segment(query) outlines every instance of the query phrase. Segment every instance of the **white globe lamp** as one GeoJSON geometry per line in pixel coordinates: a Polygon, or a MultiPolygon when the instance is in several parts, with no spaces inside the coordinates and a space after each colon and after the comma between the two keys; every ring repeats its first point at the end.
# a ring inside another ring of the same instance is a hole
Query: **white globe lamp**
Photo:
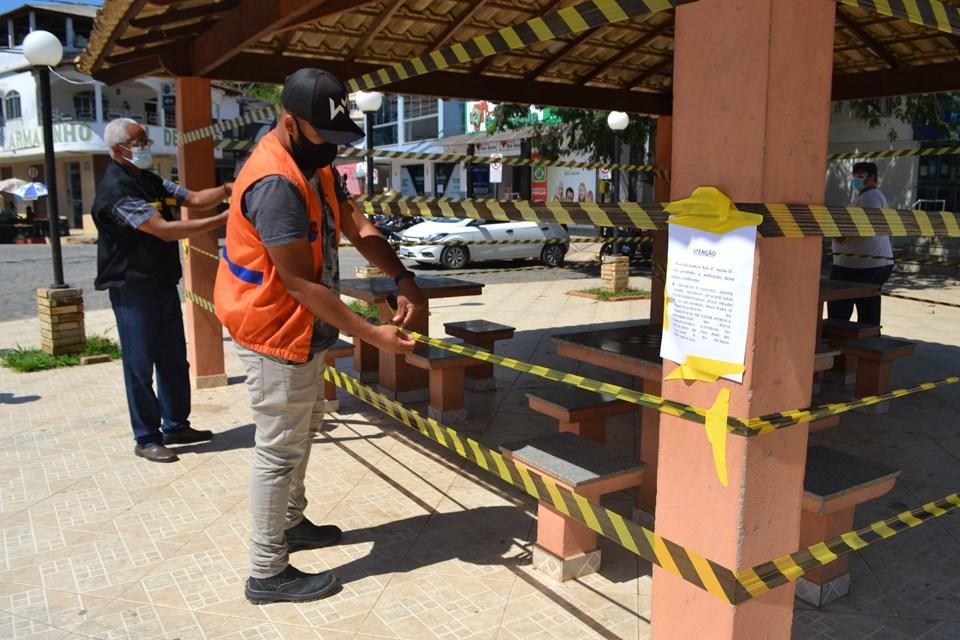
{"type": "Polygon", "coordinates": [[[26,36],[22,44],[24,55],[31,66],[42,67],[54,67],[60,64],[63,54],[63,48],[58,38],[50,32],[44,31],[33,31],[26,36]]]}
{"type": "Polygon", "coordinates": [[[383,94],[379,92],[368,92],[360,91],[355,96],[355,100],[359,109],[365,113],[376,112],[381,108],[383,100],[383,94]]]}
{"type": "Polygon", "coordinates": [[[627,128],[629,124],[629,116],[627,113],[620,111],[612,111],[608,114],[607,123],[610,129],[614,131],[621,131],[627,128]]]}

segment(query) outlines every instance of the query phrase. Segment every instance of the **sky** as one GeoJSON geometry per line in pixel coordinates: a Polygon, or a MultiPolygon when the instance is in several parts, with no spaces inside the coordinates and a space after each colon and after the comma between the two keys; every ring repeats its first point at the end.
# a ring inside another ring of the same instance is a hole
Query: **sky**
{"type": "MultiPolygon", "coordinates": [[[[27,3],[27,0],[0,0],[0,14],[11,11],[27,3]]],[[[84,4],[88,5],[99,6],[102,4],[101,0],[68,0],[71,2],[78,4],[84,4]]],[[[47,4],[47,2],[31,0],[29,4],[47,4]]]]}

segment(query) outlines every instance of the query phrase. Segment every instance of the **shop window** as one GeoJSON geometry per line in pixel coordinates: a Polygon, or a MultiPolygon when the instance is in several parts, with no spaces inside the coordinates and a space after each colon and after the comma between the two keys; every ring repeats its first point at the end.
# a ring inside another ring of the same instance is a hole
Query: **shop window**
{"type": "Polygon", "coordinates": [[[9,91],[4,98],[4,112],[6,120],[12,120],[22,118],[20,93],[13,91],[9,91]]]}

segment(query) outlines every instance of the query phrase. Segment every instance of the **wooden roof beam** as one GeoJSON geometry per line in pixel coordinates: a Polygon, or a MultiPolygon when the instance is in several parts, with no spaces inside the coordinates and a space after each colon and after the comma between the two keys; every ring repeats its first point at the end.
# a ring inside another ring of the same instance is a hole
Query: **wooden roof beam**
{"type": "Polygon", "coordinates": [[[304,13],[298,17],[290,20],[275,31],[284,31],[300,28],[324,18],[335,16],[348,11],[352,12],[379,1],[380,0],[326,0],[328,1],[304,13]]]}
{"type": "Polygon", "coordinates": [[[139,47],[156,43],[180,38],[186,36],[194,36],[201,32],[210,26],[210,21],[205,20],[198,23],[191,24],[178,27],[157,29],[140,35],[117,39],[117,46],[126,48],[135,47],[139,47]]]}
{"type": "Polygon", "coordinates": [[[351,49],[347,57],[353,59],[363,52],[371,41],[392,18],[403,4],[406,0],[393,0],[392,4],[388,5],[387,10],[382,12],[379,16],[374,19],[373,23],[358,40],[351,49]]]}
{"type": "Polygon", "coordinates": [[[838,5],[836,15],[837,19],[846,30],[850,32],[862,42],[888,65],[891,69],[895,69],[901,66],[895,55],[891,52],[883,45],[878,42],[872,35],[843,12],[838,5]]]}
{"type": "Polygon", "coordinates": [[[102,67],[115,45],[115,36],[124,32],[131,23],[133,19],[142,9],[147,0],[134,0],[112,30],[111,34],[100,53],[98,59],[95,60],[92,66],[92,71],[95,71],[102,67]]]}
{"type": "Polygon", "coordinates": [[[577,86],[583,86],[597,78],[612,67],[667,32],[674,27],[673,22],[674,21],[670,20],[659,26],[654,28],[620,51],[612,56],[605,62],[594,69],[578,81],[577,86]]]}
{"type": "MultiPolygon", "coordinates": [[[[572,91],[572,85],[549,82],[531,82],[521,79],[485,78],[480,82],[471,74],[448,71],[438,71],[385,86],[380,89],[394,93],[464,99],[487,99],[491,101],[594,109],[601,104],[604,108],[653,115],[665,115],[670,113],[673,103],[670,95],[597,88],[588,88],[572,91]]],[[[376,65],[263,54],[240,53],[210,74],[220,79],[244,82],[281,83],[288,74],[302,67],[319,65],[343,79],[354,78],[381,68],[376,65]]]]}
{"type": "Polygon", "coordinates": [[[240,4],[232,11],[217,22],[204,33],[197,37],[190,48],[189,59],[193,74],[199,76],[207,76],[209,72],[260,39],[270,35],[278,28],[325,4],[325,0],[241,0],[240,4]]]}
{"type": "Polygon", "coordinates": [[[876,98],[890,96],[953,91],[960,91],[960,62],[946,63],[904,67],[888,70],[834,75],[832,101],[846,100],[876,98]]]}
{"type": "Polygon", "coordinates": [[[548,69],[559,62],[574,50],[602,31],[605,27],[598,28],[585,31],[573,39],[565,43],[556,53],[523,76],[525,80],[533,80],[539,77],[548,69]]]}
{"type": "Polygon", "coordinates": [[[432,46],[432,50],[437,50],[447,45],[453,37],[457,30],[461,28],[465,23],[475,16],[478,11],[485,5],[488,0],[476,0],[472,3],[468,3],[469,8],[456,19],[441,35],[432,46]]]}
{"type": "Polygon", "coordinates": [[[114,85],[139,77],[154,75],[163,68],[157,55],[153,55],[123,64],[113,65],[106,69],[94,72],[93,77],[98,80],[108,85],[114,85]]]}
{"type": "Polygon", "coordinates": [[[130,21],[130,26],[141,29],[150,29],[156,27],[165,28],[172,24],[216,15],[233,9],[237,4],[239,0],[223,0],[214,4],[202,5],[185,9],[172,9],[162,13],[135,18],[130,21]]]}
{"type": "Polygon", "coordinates": [[[630,83],[630,90],[637,88],[652,76],[663,73],[672,68],[673,64],[673,60],[672,56],[666,58],[662,61],[649,67],[633,78],[630,83]]]}

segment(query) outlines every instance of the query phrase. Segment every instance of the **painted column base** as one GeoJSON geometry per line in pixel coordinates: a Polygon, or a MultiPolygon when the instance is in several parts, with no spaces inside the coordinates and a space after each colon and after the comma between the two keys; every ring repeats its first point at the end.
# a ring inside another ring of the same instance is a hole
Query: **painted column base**
{"type": "Polygon", "coordinates": [[[215,375],[197,376],[193,378],[193,388],[197,390],[216,388],[223,387],[228,385],[228,378],[226,374],[213,374],[215,375]]]}
{"type": "Polygon", "coordinates": [[[433,407],[428,407],[428,417],[437,421],[443,425],[448,426],[461,426],[466,423],[467,415],[466,409],[440,410],[433,407]]]}
{"type": "Polygon", "coordinates": [[[796,582],[796,597],[805,602],[819,608],[824,606],[848,594],[850,585],[850,574],[846,573],[831,580],[822,585],[813,582],[803,577],[798,578],[796,582]]]}
{"type": "Polygon", "coordinates": [[[496,379],[492,377],[488,378],[477,378],[465,377],[465,387],[472,391],[485,391],[496,390],[497,386],[496,383],[496,379]]]}
{"type": "Polygon", "coordinates": [[[379,384],[375,386],[377,391],[391,399],[404,404],[419,402],[425,402],[429,400],[429,389],[416,389],[398,392],[387,388],[379,384]]]}
{"type": "Polygon", "coordinates": [[[377,383],[379,379],[379,372],[375,370],[373,371],[368,371],[358,372],[353,369],[345,369],[344,373],[349,376],[358,380],[363,384],[369,385],[377,383]]]}
{"type": "Polygon", "coordinates": [[[537,571],[560,582],[578,578],[597,572],[601,565],[601,550],[596,550],[564,559],[548,551],[536,543],[533,548],[532,565],[537,571]]]}

